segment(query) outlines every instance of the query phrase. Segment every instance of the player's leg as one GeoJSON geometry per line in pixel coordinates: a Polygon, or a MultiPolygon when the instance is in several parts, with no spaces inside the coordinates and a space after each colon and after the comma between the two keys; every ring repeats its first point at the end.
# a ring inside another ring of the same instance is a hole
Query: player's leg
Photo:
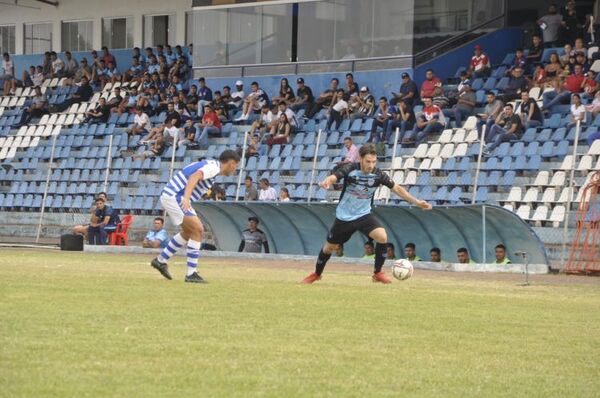
{"type": "MultiPolygon", "coordinates": [[[[157,257],[152,260],[151,266],[158,270],[166,279],[173,279],[168,270],[167,263],[176,252],[187,244],[187,238],[183,236],[183,229],[181,232],[175,235],[157,257]]],[[[184,214],[175,197],[161,196],[160,200],[163,207],[170,218],[175,225],[181,225],[184,220],[184,214]]]]}
{"type": "Polygon", "coordinates": [[[372,278],[374,282],[391,283],[391,279],[381,270],[385,262],[385,258],[388,244],[387,232],[373,215],[369,214],[361,219],[360,231],[371,238],[376,242],[375,250],[374,271],[372,278]]]}
{"type": "Polygon", "coordinates": [[[327,240],[319,253],[315,268],[315,272],[306,277],[302,282],[306,284],[309,284],[321,279],[321,276],[328,261],[333,253],[340,249],[339,247],[349,240],[352,235],[356,230],[356,223],[353,221],[345,222],[336,219],[327,237],[327,240]]]}
{"type": "Polygon", "coordinates": [[[187,239],[187,270],[185,280],[185,282],[198,283],[205,283],[205,281],[197,272],[197,267],[202,238],[203,238],[204,231],[202,223],[195,213],[193,215],[186,213],[182,225],[182,236],[187,239]]]}

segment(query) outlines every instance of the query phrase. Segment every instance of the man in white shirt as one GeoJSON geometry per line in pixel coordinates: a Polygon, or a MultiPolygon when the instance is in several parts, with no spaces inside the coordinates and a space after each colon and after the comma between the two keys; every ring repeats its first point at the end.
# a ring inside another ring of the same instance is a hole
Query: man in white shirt
{"type": "Polygon", "coordinates": [[[275,119],[273,120],[279,120],[281,114],[285,113],[286,116],[291,126],[295,128],[297,127],[297,121],[296,116],[293,110],[287,107],[287,105],[285,101],[280,101],[278,105],[278,112],[275,119]]]}
{"type": "Polygon", "coordinates": [[[149,118],[147,114],[143,112],[142,108],[138,107],[136,109],[136,113],[134,117],[134,123],[131,128],[127,130],[128,134],[133,135],[141,134],[145,135],[149,134],[151,127],[151,123],[149,118]]]}
{"type": "Polygon", "coordinates": [[[578,120],[582,124],[586,124],[586,110],[584,106],[581,101],[580,94],[572,94],[572,104],[570,108],[571,116],[571,121],[567,126],[569,129],[575,126],[578,120]]]}
{"type": "Polygon", "coordinates": [[[14,94],[16,87],[16,83],[14,67],[13,63],[8,53],[3,53],[3,62],[2,64],[4,72],[0,75],[0,79],[4,81],[3,92],[4,95],[14,94]]]}
{"type": "Polygon", "coordinates": [[[239,108],[242,104],[245,97],[245,94],[243,88],[243,83],[241,80],[237,80],[235,84],[236,88],[236,91],[232,92],[231,95],[232,101],[228,103],[230,105],[236,107],[234,108],[239,108]]]}
{"type": "Polygon", "coordinates": [[[349,105],[344,99],[344,94],[345,94],[343,89],[338,89],[336,94],[337,96],[337,100],[331,108],[329,117],[326,126],[326,130],[329,131],[333,123],[336,122],[336,127],[339,127],[343,117],[348,113],[349,105]]]}
{"type": "Polygon", "coordinates": [[[264,178],[259,181],[260,190],[259,191],[259,201],[275,201],[277,200],[277,196],[276,192],[274,188],[270,186],[269,180],[265,178],[264,178]]]}
{"type": "Polygon", "coordinates": [[[59,77],[57,78],[63,77],[64,73],[65,65],[63,61],[59,58],[56,52],[52,52],[51,54],[52,68],[52,77],[59,77]]]}

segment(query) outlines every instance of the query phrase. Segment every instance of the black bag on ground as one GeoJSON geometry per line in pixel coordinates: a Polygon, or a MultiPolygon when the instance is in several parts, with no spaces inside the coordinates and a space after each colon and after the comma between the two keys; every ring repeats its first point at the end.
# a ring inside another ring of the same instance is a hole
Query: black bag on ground
{"type": "Polygon", "coordinates": [[[61,236],[60,243],[60,249],[67,251],[83,251],[84,243],[84,239],[82,235],[74,234],[65,234],[61,236]]]}

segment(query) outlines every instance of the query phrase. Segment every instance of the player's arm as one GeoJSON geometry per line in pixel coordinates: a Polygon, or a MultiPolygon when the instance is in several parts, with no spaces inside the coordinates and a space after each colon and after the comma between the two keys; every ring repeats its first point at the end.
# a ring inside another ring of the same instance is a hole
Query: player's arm
{"type": "Polygon", "coordinates": [[[263,240],[264,252],[266,253],[270,253],[270,251],[267,238],[263,233],[263,240]]]}
{"type": "Polygon", "coordinates": [[[189,177],[183,196],[181,200],[181,206],[184,211],[188,211],[191,210],[191,196],[194,189],[198,183],[204,178],[204,174],[202,170],[198,170],[189,177]]]}
{"type": "Polygon", "coordinates": [[[326,190],[343,178],[345,178],[351,171],[354,164],[353,163],[349,163],[339,167],[329,176],[322,181],[319,185],[326,190]]]}
{"type": "Polygon", "coordinates": [[[336,175],[334,173],[326,178],[321,182],[319,184],[321,187],[327,190],[328,189],[334,184],[338,181],[338,179],[336,175]]]}
{"type": "Polygon", "coordinates": [[[245,241],[242,237],[242,239],[239,246],[238,251],[238,252],[242,252],[244,249],[245,245],[245,241]]]}
{"type": "Polygon", "coordinates": [[[417,206],[424,210],[432,210],[432,205],[425,201],[420,199],[416,198],[411,194],[404,188],[398,184],[394,184],[393,188],[391,189],[395,194],[403,199],[409,203],[417,206]]]}

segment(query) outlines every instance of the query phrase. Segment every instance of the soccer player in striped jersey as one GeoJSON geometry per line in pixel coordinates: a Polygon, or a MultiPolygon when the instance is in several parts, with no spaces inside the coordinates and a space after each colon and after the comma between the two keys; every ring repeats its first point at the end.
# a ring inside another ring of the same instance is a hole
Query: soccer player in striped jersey
{"type": "Polygon", "coordinates": [[[168,260],[181,248],[185,245],[187,249],[187,270],[185,282],[198,283],[205,283],[204,279],[197,273],[197,266],[200,248],[204,232],[202,223],[190,203],[199,201],[203,195],[209,191],[213,184],[215,178],[218,174],[228,176],[234,174],[240,160],[238,153],[232,150],[226,150],[221,153],[218,160],[211,159],[195,162],[188,165],[174,175],[163,190],[160,199],[163,207],[173,222],[181,228],[180,232],[173,237],[162,251],[159,256],[152,260],[151,266],[158,270],[165,278],[172,279],[167,264],[168,260]]]}

